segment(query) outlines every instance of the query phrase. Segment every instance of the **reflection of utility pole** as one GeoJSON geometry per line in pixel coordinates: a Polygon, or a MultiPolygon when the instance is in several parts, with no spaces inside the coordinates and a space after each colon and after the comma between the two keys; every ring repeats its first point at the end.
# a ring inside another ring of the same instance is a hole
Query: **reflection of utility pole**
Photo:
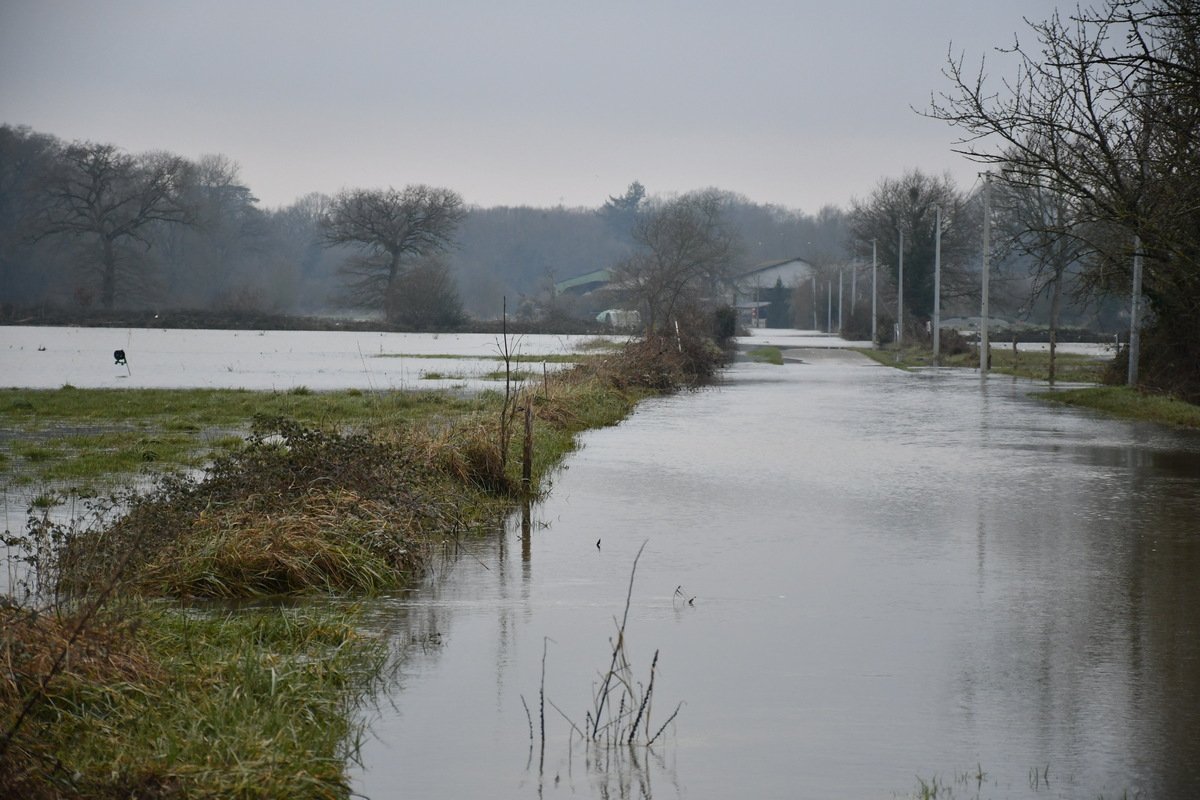
{"type": "Polygon", "coordinates": [[[988,336],[989,316],[990,251],[991,201],[991,174],[988,170],[984,175],[984,209],[982,277],[982,300],[980,330],[980,375],[984,375],[989,371],[990,349],[988,336]]]}
{"type": "Polygon", "coordinates": [[[933,347],[934,366],[940,366],[940,291],[941,285],[940,270],[942,219],[940,206],[937,206],[936,213],[935,258],[933,319],[932,321],[933,347]]]}
{"type": "Polygon", "coordinates": [[[878,345],[877,320],[877,243],[875,239],[872,240],[872,298],[871,329],[872,345],[878,345]]]}
{"type": "Polygon", "coordinates": [[[898,323],[896,341],[898,345],[902,343],[903,335],[904,313],[903,293],[904,279],[904,231],[898,228],[899,234],[898,284],[898,311],[897,315],[898,323]]]}

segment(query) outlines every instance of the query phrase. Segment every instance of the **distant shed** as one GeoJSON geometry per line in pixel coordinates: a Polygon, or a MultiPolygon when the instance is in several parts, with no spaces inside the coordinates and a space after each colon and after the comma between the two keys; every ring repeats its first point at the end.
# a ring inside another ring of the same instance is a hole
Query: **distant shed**
{"type": "Polygon", "coordinates": [[[582,295],[601,288],[612,283],[613,277],[611,270],[607,269],[600,269],[554,283],[556,295],[569,294],[582,295]]]}
{"type": "Polygon", "coordinates": [[[801,258],[796,257],[764,262],[738,275],[734,280],[734,290],[733,305],[738,306],[759,302],[763,300],[761,293],[774,287],[779,280],[785,288],[793,288],[811,277],[814,271],[814,265],[801,258]]]}

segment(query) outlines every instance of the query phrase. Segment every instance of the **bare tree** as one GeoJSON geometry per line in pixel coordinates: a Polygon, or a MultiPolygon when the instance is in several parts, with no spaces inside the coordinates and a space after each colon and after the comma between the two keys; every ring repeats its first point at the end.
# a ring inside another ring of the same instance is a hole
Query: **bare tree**
{"type": "Polygon", "coordinates": [[[465,214],[462,199],[455,191],[423,185],[410,185],[404,189],[368,190],[364,189],[344,190],[331,200],[322,225],[322,240],[328,246],[349,246],[359,250],[360,254],[344,263],[340,269],[348,294],[349,304],[358,307],[382,309],[387,320],[396,321],[404,277],[418,259],[447,251],[452,246],[457,229],[465,214]]]}
{"type": "MultiPolygon", "coordinates": [[[[156,224],[151,227],[153,240],[162,265],[167,290],[172,302],[205,307],[234,293],[249,298],[251,286],[262,295],[264,263],[267,259],[267,217],[255,205],[257,201],[250,189],[241,183],[239,164],[223,154],[201,155],[193,164],[185,192],[186,201],[194,213],[194,224],[187,226],[156,224]]],[[[268,282],[273,290],[277,284],[268,282]]]]}
{"type": "Polygon", "coordinates": [[[740,241],[735,229],[724,219],[727,197],[717,190],[705,190],[684,195],[641,217],[635,225],[633,239],[639,250],[621,260],[615,270],[614,283],[637,303],[645,315],[644,321],[652,331],[663,327],[681,310],[714,303],[730,279],[740,252],[740,241]]]}
{"type": "Polygon", "coordinates": [[[1070,272],[1079,270],[1091,254],[1086,220],[1076,200],[1057,189],[1051,175],[1038,180],[1026,176],[1011,183],[1007,179],[1010,170],[1002,169],[993,191],[994,233],[998,252],[1002,258],[1014,258],[1027,264],[1032,281],[1029,302],[1044,294],[1049,294],[1049,341],[1050,349],[1049,380],[1055,380],[1057,335],[1066,283],[1070,272]]]}
{"type": "Polygon", "coordinates": [[[1014,186],[1052,185],[1055,192],[1075,203],[1091,254],[1087,283],[1095,293],[1129,293],[1133,249],[1137,240],[1146,255],[1144,292],[1152,312],[1148,332],[1155,346],[1143,349],[1143,380],[1157,387],[1200,399],[1200,81],[1200,6],[1193,0],[1107,0],[1099,7],[1029,25],[1037,42],[1030,48],[1017,41],[1005,51],[1017,61],[1016,74],[993,89],[982,63],[977,71],[965,69],[962,57],[951,58],[945,71],[952,87],[933,101],[927,114],[962,129],[958,150],[984,163],[1005,168],[1004,180],[1014,186]]]}
{"type": "Polygon", "coordinates": [[[904,260],[903,293],[906,308],[921,319],[930,319],[933,311],[936,222],[936,209],[942,211],[942,298],[961,298],[973,296],[979,290],[976,275],[969,267],[978,261],[977,237],[979,218],[969,196],[958,189],[949,175],[937,177],[912,169],[899,178],[881,179],[869,197],[851,201],[849,242],[876,242],[879,262],[894,278],[898,278],[900,257],[900,233],[904,235],[904,260]]]}
{"type": "Polygon", "coordinates": [[[149,250],[148,227],[154,223],[191,224],[195,215],[183,196],[190,172],[187,160],[164,152],[130,155],[114,145],[77,142],[64,149],[43,182],[43,201],[36,218],[34,239],[66,235],[83,244],[85,256],[80,266],[83,273],[99,282],[101,307],[112,310],[119,292],[129,287],[134,276],[144,276],[144,261],[138,257],[134,244],[149,250]]]}
{"type": "Polygon", "coordinates": [[[419,259],[402,278],[397,297],[394,321],[414,330],[436,330],[453,328],[463,323],[466,318],[459,292],[449,266],[441,255],[434,255],[419,259]]]}
{"type": "Polygon", "coordinates": [[[61,146],[54,137],[37,133],[25,126],[12,126],[0,124],[0,297],[7,302],[31,300],[42,293],[55,279],[53,271],[47,268],[47,253],[38,254],[29,239],[30,214],[38,206],[39,179],[53,162],[61,146]]]}

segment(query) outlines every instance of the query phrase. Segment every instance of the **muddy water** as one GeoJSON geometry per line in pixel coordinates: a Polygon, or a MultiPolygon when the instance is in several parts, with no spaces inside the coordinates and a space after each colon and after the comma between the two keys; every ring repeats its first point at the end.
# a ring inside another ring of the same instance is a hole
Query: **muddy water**
{"type": "Polygon", "coordinates": [[[625,424],[588,435],[523,534],[519,519],[500,537],[440,565],[425,587],[376,606],[374,623],[391,631],[406,659],[376,712],[355,788],[373,798],[491,797],[890,798],[938,781],[962,798],[1200,797],[1200,437],[1039,403],[1026,397],[1027,383],[955,372],[915,374],[813,358],[808,364],[736,365],[721,388],[647,403],[625,424]],[[626,598],[633,558],[645,542],[633,585],[626,644],[635,672],[644,682],[655,650],[659,652],[652,725],[683,703],[676,721],[650,750],[595,752],[571,742],[569,722],[547,705],[544,755],[540,746],[539,687],[573,722],[582,723],[626,598]]]}

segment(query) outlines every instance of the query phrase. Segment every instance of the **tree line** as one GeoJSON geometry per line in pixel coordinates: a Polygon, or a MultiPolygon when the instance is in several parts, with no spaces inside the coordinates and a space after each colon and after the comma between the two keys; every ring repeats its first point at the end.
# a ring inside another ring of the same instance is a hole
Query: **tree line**
{"type": "MultiPolygon", "coordinates": [[[[223,155],[208,155],[192,161],[164,152],[130,154],[111,144],[67,142],[22,127],[0,126],[0,302],[23,309],[51,306],[65,310],[181,308],[297,314],[366,313],[392,325],[412,329],[454,328],[473,318],[496,319],[505,307],[521,319],[552,324],[590,318],[607,307],[633,307],[654,328],[680,316],[698,318],[722,302],[739,274],[761,262],[801,257],[816,267],[813,281],[777,289],[791,293],[787,315],[772,313],[772,324],[821,327],[808,310],[828,299],[818,295],[840,271],[865,268],[873,255],[881,270],[880,322],[895,321],[900,233],[904,233],[904,304],[914,327],[930,317],[933,303],[934,211],[942,211],[943,310],[967,314],[978,305],[981,210],[979,186],[964,191],[949,178],[915,170],[880,180],[867,197],[853,201],[849,210],[827,205],[813,216],[713,188],[676,195],[650,195],[637,180],[598,208],[471,207],[453,190],[422,185],[382,189],[348,189],[331,196],[313,192],[282,208],[263,208],[240,177],[240,166],[223,155]],[[554,282],[606,268],[615,280],[608,291],[582,298],[555,292],[554,282]]],[[[1044,287],[1033,245],[1015,246],[1028,227],[1000,201],[995,205],[1008,256],[999,260],[997,309],[1036,316],[1037,297],[1044,287]]],[[[858,337],[869,328],[863,279],[849,319],[837,324],[858,337]]],[[[1058,282],[1075,286],[1075,271],[1058,282]]]]}
{"type": "MultiPolygon", "coordinates": [[[[571,316],[592,310],[552,292],[555,281],[614,266],[636,249],[636,219],[679,198],[648,197],[639,183],[635,201],[595,208],[478,207],[466,205],[454,190],[428,186],[347,189],[334,195],[311,193],[284,207],[264,208],[241,178],[239,164],[220,154],[191,160],[166,152],[129,153],[112,143],[66,142],[24,126],[0,125],[0,300],[7,308],[74,310],[185,308],[315,315],[337,313],[366,313],[401,327],[454,327],[470,317],[499,318],[505,302],[533,317],[571,316]]],[[[841,252],[845,214],[832,206],[814,215],[755,202],[733,193],[708,190],[722,198],[722,211],[744,242],[730,271],[764,260],[824,252],[836,256],[841,252]]]]}

